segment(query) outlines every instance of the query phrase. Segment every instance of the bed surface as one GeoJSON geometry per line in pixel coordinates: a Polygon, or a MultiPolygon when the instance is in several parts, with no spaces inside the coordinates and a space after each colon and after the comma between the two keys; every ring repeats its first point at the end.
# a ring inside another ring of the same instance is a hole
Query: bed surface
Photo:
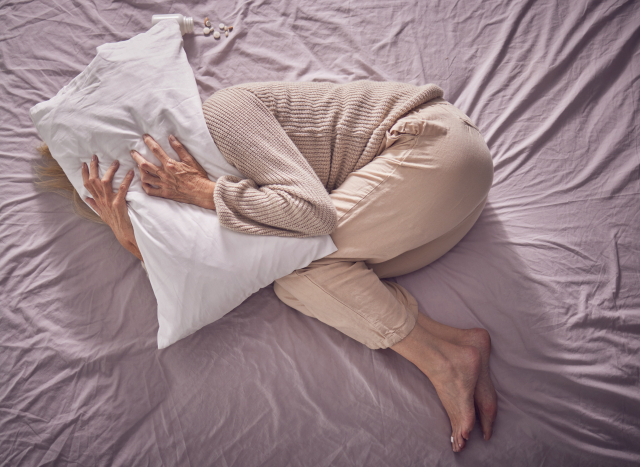
{"type": "Polygon", "coordinates": [[[47,1],[0,2],[0,142],[0,466],[86,465],[275,466],[496,466],[623,466],[640,464],[640,167],[638,103],[640,99],[640,3],[632,1],[473,1],[464,3],[380,0],[346,2],[339,0],[182,3],[47,1]],[[493,439],[483,442],[478,424],[462,454],[451,453],[449,421],[432,385],[418,369],[390,350],[374,351],[281,303],[269,285],[222,319],[163,351],[156,350],[156,303],[148,280],[138,261],[120,246],[108,228],[76,218],[69,201],[33,187],[38,137],[28,116],[29,107],[52,96],[90,63],[99,44],[127,39],[149,28],[152,14],[177,12],[195,17],[197,34],[183,39],[203,100],[220,88],[243,82],[285,80],[346,82],[365,79],[439,84],[448,100],[468,114],[484,133],[495,163],[495,178],[486,209],[465,239],[435,264],[395,280],[416,296],[422,312],[451,326],[488,328],[493,340],[491,367],[500,403],[493,439]],[[203,17],[235,26],[231,35],[218,41],[201,33],[203,17]]]}

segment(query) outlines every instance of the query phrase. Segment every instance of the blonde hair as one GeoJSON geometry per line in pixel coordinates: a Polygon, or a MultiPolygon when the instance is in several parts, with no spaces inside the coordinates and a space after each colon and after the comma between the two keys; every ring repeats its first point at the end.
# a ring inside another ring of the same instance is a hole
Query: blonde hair
{"type": "Polygon", "coordinates": [[[69,180],[61,167],[53,157],[46,143],[43,143],[36,148],[42,157],[42,164],[35,166],[35,172],[38,179],[34,182],[36,186],[43,190],[57,193],[73,201],[73,206],[76,214],[85,219],[98,223],[105,223],[82,199],[69,180]]]}

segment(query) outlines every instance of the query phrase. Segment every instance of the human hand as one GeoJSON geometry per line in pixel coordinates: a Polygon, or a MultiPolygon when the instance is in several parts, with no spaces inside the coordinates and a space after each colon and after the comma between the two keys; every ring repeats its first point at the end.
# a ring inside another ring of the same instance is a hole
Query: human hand
{"type": "Polygon", "coordinates": [[[213,198],[213,192],[216,184],[208,178],[207,173],[201,165],[189,154],[185,148],[173,135],[169,137],[169,143],[179,157],[179,161],[171,159],[157,142],[150,135],[144,135],[143,138],[145,143],[162,164],[160,168],[144,159],[137,151],[131,150],[131,156],[138,165],[143,188],[147,194],[180,202],[192,204],[208,209],[215,209],[215,204],[213,198]]]}
{"type": "Polygon", "coordinates": [[[119,166],[119,161],[115,160],[106,171],[102,179],[99,178],[98,169],[98,156],[93,155],[89,169],[86,163],[82,163],[82,174],[84,186],[93,197],[84,199],[95,210],[103,221],[112,229],[118,240],[124,247],[142,261],[142,256],[137,246],[131,221],[129,217],[125,197],[134,175],[134,171],[130,170],[125,177],[117,192],[113,193],[112,184],[113,177],[119,166]]]}

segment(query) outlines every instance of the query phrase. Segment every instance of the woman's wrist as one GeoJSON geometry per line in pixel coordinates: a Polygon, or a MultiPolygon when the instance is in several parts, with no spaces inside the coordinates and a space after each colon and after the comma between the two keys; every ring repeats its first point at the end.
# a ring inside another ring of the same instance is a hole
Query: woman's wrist
{"type": "Polygon", "coordinates": [[[213,198],[213,194],[215,189],[216,183],[210,180],[205,179],[202,184],[194,195],[194,199],[192,203],[203,208],[208,209],[215,210],[215,203],[213,198]]]}
{"type": "Polygon", "coordinates": [[[135,256],[140,260],[143,261],[141,253],[139,249],[132,229],[130,232],[121,232],[120,235],[116,235],[116,237],[119,242],[124,248],[135,256]]]}
{"type": "Polygon", "coordinates": [[[143,259],[140,251],[134,240],[134,242],[126,241],[123,242],[121,242],[121,243],[125,249],[126,249],[137,258],[141,261],[143,261],[143,259]]]}

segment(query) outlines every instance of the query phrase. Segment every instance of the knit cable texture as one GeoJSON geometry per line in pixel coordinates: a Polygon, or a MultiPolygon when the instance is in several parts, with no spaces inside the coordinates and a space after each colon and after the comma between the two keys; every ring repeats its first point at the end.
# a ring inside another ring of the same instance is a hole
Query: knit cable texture
{"type": "Polygon", "coordinates": [[[328,193],[341,185],[350,173],[363,167],[375,157],[387,131],[402,116],[423,103],[443,95],[442,89],[432,84],[421,86],[390,82],[357,81],[348,84],[271,82],[245,84],[223,89],[212,95],[203,105],[205,120],[213,139],[226,160],[240,171],[247,179],[228,175],[218,178],[214,192],[214,199],[220,223],[226,228],[247,234],[304,237],[331,234],[337,225],[337,212],[328,193]]]}

